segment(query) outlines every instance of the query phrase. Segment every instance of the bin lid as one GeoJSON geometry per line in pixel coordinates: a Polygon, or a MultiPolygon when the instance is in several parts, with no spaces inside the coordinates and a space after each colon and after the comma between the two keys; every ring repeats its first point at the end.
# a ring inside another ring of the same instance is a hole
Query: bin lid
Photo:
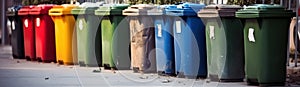
{"type": "Polygon", "coordinates": [[[18,11],[18,15],[22,16],[23,15],[29,15],[30,9],[31,9],[35,6],[24,6],[18,11]]]}
{"type": "Polygon", "coordinates": [[[95,3],[89,2],[85,2],[83,3],[79,6],[75,8],[72,9],[71,13],[74,14],[94,14],[95,11],[98,7],[103,5],[105,3],[103,2],[99,2],[95,3]]]}
{"type": "Polygon", "coordinates": [[[103,15],[101,16],[106,15],[122,15],[122,10],[127,9],[125,8],[129,8],[127,7],[131,5],[128,4],[103,4],[103,6],[101,6],[96,10],[95,11],[95,15],[103,15]]]}
{"type": "Polygon", "coordinates": [[[254,4],[256,5],[248,6],[244,7],[244,9],[241,9],[236,12],[236,17],[241,18],[249,18],[266,17],[292,17],[294,15],[292,11],[290,10],[285,10],[285,8],[279,5],[263,4],[254,4]]]}
{"type": "Polygon", "coordinates": [[[29,14],[31,15],[35,15],[48,14],[48,11],[55,5],[51,4],[40,4],[42,5],[35,6],[30,10],[29,14]]]}
{"type": "Polygon", "coordinates": [[[123,15],[135,16],[140,15],[147,15],[147,11],[152,9],[156,6],[145,4],[140,4],[136,5],[133,5],[124,10],[123,11],[123,15]]]}
{"type": "Polygon", "coordinates": [[[166,14],[166,10],[164,9],[174,6],[172,7],[176,7],[176,5],[158,5],[160,6],[156,6],[153,8],[154,9],[148,10],[148,15],[165,15],[166,14]]]}
{"type": "Polygon", "coordinates": [[[5,15],[10,16],[14,16],[18,14],[18,10],[19,10],[23,7],[20,5],[15,5],[17,6],[13,6],[8,8],[6,13],[8,13],[5,15]]]}
{"type": "Polygon", "coordinates": [[[166,12],[165,11],[164,9],[169,5],[158,5],[152,8],[152,9],[147,11],[147,14],[150,15],[162,15],[166,12]]]}
{"type": "Polygon", "coordinates": [[[198,16],[201,17],[205,18],[206,17],[235,17],[235,12],[243,7],[239,6],[240,5],[225,5],[221,4],[219,5],[211,5],[207,6],[203,9],[198,12],[198,16]]]}
{"type": "Polygon", "coordinates": [[[62,4],[64,5],[59,5],[53,6],[53,8],[49,10],[49,15],[54,16],[68,15],[71,14],[71,10],[79,5],[67,4],[62,4]]]}
{"type": "Polygon", "coordinates": [[[201,9],[205,7],[205,4],[201,4],[189,3],[183,3],[181,4],[180,4],[176,6],[168,6],[166,9],[166,15],[177,16],[197,16],[197,12],[201,10],[201,9]]]}

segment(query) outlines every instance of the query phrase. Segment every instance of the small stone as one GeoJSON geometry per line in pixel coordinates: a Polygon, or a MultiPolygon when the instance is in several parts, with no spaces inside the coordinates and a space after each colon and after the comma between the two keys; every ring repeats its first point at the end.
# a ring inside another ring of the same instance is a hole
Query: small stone
{"type": "Polygon", "coordinates": [[[98,73],[102,71],[100,70],[93,70],[94,73],[98,73]]]}
{"type": "Polygon", "coordinates": [[[49,77],[47,77],[43,79],[48,80],[49,80],[49,77]]]}
{"type": "Polygon", "coordinates": [[[20,61],[17,61],[17,63],[20,63],[20,61]]]}
{"type": "Polygon", "coordinates": [[[167,83],[172,82],[170,80],[166,79],[167,80],[162,80],[162,83],[167,83]]]}
{"type": "Polygon", "coordinates": [[[206,80],[206,83],[210,83],[210,81],[208,80],[206,80]]]}
{"type": "Polygon", "coordinates": [[[141,79],[148,79],[148,76],[144,77],[138,77],[141,79]]]}

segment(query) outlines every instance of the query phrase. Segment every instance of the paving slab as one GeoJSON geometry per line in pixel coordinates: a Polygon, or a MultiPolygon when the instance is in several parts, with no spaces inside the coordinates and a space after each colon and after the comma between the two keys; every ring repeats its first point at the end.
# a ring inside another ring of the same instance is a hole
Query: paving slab
{"type": "Polygon", "coordinates": [[[155,73],[145,74],[135,73],[131,70],[116,70],[118,71],[104,70],[103,68],[99,69],[99,67],[80,67],[77,65],[71,65],[67,66],[63,65],[58,65],[54,63],[43,63],[28,61],[21,59],[12,59],[11,54],[11,47],[6,46],[4,47],[0,47],[0,87],[251,87],[246,84],[246,82],[230,82],[228,83],[212,82],[207,79],[190,79],[171,77],[163,76],[159,76],[155,73]],[[99,72],[94,72],[96,70],[99,72]]]}

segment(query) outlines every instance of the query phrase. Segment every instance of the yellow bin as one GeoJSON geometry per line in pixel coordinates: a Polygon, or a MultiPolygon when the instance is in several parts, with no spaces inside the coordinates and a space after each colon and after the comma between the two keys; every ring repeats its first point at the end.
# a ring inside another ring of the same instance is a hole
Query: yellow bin
{"type": "Polygon", "coordinates": [[[77,48],[76,39],[77,39],[74,27],[75,25],[75,19],[71,13],[71,11],[74,7],[78,7],[76,5],[66,4],[62,5],[60,5],[54,6],[50,11],[49,9],[49,14],[54,22],[55,24],[55,38],[56,50],[56,54],[57,58],[56,59],[59,64],[70,65],[77,64],[77,48]]]}

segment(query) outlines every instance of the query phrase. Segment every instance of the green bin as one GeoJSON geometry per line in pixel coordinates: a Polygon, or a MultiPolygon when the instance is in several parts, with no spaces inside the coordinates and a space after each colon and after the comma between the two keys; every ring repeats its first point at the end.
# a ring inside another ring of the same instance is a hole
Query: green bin
{"type": "Polygon", "coordinates": [[[293,15],[292,11],[286,10],[281,6],[277,5],[257,4],[252,6],[248,6],[243,9],[236,12],[236,17],[241,18],[244,22],[244,35],[245,57],[245,69],[247,82],[250,84],[271,85],[284,85],[286,80],[286,59],[288,43],[288,36],[289,24],[293,15]]]}
{"type": "Polygon", "coordinates": [[[89,66],[94,67],[101,66],[101,35],[100,30],[98,30],[98,25],[99,27],[100,20],[94,13],[94,12],[97,8],[103,4],[104,3],[96,3],[87,2],[83,3],[78,7],[72,9],[71,13],[75,16],[76,20],[76,27],[78,55],[78,62],[80,66],[89,66]]]}
{"type": "Polygon", "coordinates": [[[232,82],[239,81],[239,82],[243,81],[244,77],[244,50],[243,33],[243,29],[242,31],[243,26],[242,22],[237,18],[235,16],[235,12],[239,9],[241,9],[241,7],[237,5],[210,5],[208,6],[207,6],[202,10],[198,12],[198,16],[205,22],[206,26],[206,41],[207,55],[207,59],[209,78],[213,81],[221,81],[232,82]]]}
{"type": "Polygon", "coordinates": [[[108,68],[117,69],[130,69],[130,60],[129,51],[130,53],[129,45],[130,41],[129,36],[129,26],[127,21],[123,15],[122,14],[122,10],[128,7],[130,5],[128,4],[104,4],[104,5],[100,7],[95,11],[95,15],[99,16],[100,18],[101,33],[102,39],[102,63],[105,69],[110,69],[108,68]]]}

